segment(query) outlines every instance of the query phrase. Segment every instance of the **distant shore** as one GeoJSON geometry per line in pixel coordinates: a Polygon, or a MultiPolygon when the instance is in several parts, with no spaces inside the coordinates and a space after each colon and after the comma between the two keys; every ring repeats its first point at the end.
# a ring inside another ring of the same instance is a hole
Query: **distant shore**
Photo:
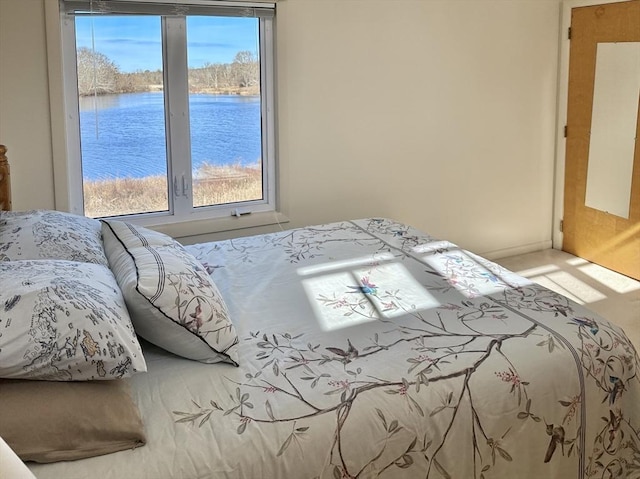
{"type": "MultiPolygon", "coordinates": [[[[189,93],[196,94],[230,95],[249,96],[260,96],[260,90],[258,86],[252,86],[250,87],[231,87],[213,88],[209,87],[201,88],[190,88],[189,93]]],[[[96,93],[97,96],[108,95],[113,95],[130,93],[159,92],[163,92],[164,88],[162,84],[150,84],[145,86],[126,90],[100,93],[96,93]]],[[[92,96],[95,94],[80,94],[79,97],[87,97],[92,96]]]]}

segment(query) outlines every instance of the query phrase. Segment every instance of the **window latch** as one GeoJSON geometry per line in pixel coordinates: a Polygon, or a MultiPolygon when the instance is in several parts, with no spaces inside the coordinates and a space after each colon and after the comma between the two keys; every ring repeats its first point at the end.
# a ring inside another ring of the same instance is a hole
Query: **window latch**
{"type": "Polygon", "coordinates": [[[188,195],[187,193],[189,189],[189,185],[187,180],[183,174],[181,177],[181,183],[179,186],[177,176],[174,176],[173,181],[173,189],[175,197],[184,196],[182,197],[187,197],[188,195]],[[180,185],[180,190],[179,188],[180,185]]]}
{"type": "Polygon", "coordinates": [[[189,186],[184,175],[182,175],[182,196],[187,197],[187,192],[189,188],[189,186]]]}

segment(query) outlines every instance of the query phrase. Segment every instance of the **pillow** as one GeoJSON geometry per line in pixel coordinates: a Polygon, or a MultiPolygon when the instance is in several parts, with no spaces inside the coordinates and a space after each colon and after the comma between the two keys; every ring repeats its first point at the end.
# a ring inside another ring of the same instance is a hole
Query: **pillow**
{"type": "Polygon", "coordinates": [[[65,383],[42,381],[14,380],[0,380],[0,435],[22,460],[46,463],[58,461],[80,459],[137,447],[145,444],[146,440],[142,421],[137,407],[131,397],[129,384],[124,380],[65,383]]]}
{"type": "Polygon", "coordinates": [[[147,369],[146,365],[120,291],[109,268],[94,264],[55,260],[23,261],[0,261],[0,377],[68,381],[122,378],[147,369]]]}
{"type": "Polygon", "coordinates": [[[93,263],[108,266],[101,240],[101,226],[98,220],[62,212],[41,210],[22,212],[0,212],[0,260],[8,260],[57,259],[93,263]]]}
{"type": "Polygon", "coordinates": [[[160,347],[180,356],[207,363],[225,362],[237,365],[237,352],[238,338],[222,296],[202,265],[176,241],[166,235],[141,227],[115,220],[102,220],[105,251],[113,272],[122,291],[137,334],[160,347]]]}

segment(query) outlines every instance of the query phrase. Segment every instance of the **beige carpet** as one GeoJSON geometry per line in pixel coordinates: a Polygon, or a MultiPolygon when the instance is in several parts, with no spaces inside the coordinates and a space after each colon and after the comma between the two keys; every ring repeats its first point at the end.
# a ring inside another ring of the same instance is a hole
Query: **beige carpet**
{"type": "Polygon", "coordinates": [[[562,294],[581,304],[623,328],[639,352],[640,350],[640,282],[559,250],[548,250],[505,258],[494,261],[499,264],[550,289],[562,294]]]}

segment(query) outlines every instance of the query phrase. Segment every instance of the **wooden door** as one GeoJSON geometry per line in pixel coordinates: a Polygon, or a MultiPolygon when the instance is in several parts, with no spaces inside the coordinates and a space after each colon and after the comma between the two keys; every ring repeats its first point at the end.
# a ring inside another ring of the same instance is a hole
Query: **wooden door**
{"type": "MultiPolygon", "coordinates": [[[[570,39],[569,80],[567,114],[563,232],[563,250],[634,278],[640,281],[640,91],[632,101],[631,108],[635,108],[635,141],[630,137],[630,153],[633,163],[629,171],[632,178],[627,217],[601,210],[596,207],[587,205],[587,181],[592,131],[592,116],[594,104],[594,88],[596,77],[596,59],[598,50],[604,51],[604,47],[624,42],[640,42],[640,0],[634,0],[572,9],[570,39]]],[[[627,43],[626,47],[637,47],[631,43],[627,43]]],[[[632,126],[630,135],[634,135],[632,126]]]]}

